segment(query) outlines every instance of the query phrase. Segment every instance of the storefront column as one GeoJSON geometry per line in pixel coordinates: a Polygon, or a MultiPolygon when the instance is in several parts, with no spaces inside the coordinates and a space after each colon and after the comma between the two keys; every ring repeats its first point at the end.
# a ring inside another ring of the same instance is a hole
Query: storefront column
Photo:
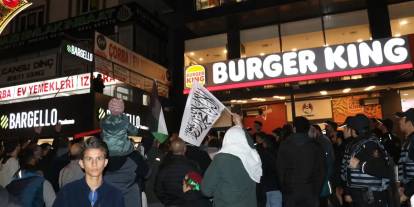
{"type": "MultiPolygon", "coordinates": [[[[177,1],[175,6],[177,10],[176,14],[170,16],[170,21],[174,23],[174,27],[170,28],[169,37],[168,38],[169,40],[167,48],[168,65],[169,79],[169,98],[171,110],[168,117],[167,113],[165,117],[166,119],[168,130],[171,132],[179,132],[180,128],[181,121],[184,110],[186,99],[188,97],[183,94],[184,86],[184,55],[185,51],[184,38],[185,34],[184,29],[184,12],[187,7],[185,5],[185,1],[177,1]]],[[[164,110],[167,107],[163,106],[164,110]]]]}
{"type": "Polygon", "coordinates": [[[385,38],[393,36],[392,35],[390,21],[387,2],[386,0],[367,0],[367,6],[368,14],[370,29],[372,36],[373,39],[385,38]]]}
{"type": "Polygon", "coordinates": [[[229,30],[227,33],[227,51],[228,49],[227,58],[230,59],[234,59],[239,58],[241,57],[240,46],[240,31],[238,27],[237,20],[233,17],[229,17],[228,20],[229,26],[229,30]]]}

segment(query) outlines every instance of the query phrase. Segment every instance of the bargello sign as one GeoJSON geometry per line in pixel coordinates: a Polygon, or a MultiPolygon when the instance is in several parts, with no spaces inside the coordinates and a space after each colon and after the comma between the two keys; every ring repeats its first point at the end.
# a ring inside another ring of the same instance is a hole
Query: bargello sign
{"type": "Polygon", "coordinates": [[[36,110],[20,112],[15,113],[11,113],[7,115],[0,115],[0,127],[3,129],[20,129],[29,128],[42,127],[53,126],[57,124],[59,120],[58,119],[58,112],[56,108],[51,108],[53,109],[36,110]]]}
{"type": "Polygon", "coordinates": [[[205,82],[205,86],[211,91],[215,91],[282,83],[337,77],[344,76],[408,69],[413,67],[411,59],[409,42],[407,37],[400,38],[380,39],[378,40],[316,48],[267,55],[260,57],[252,57],[212,63],[204,65],[194,65],[186,68],[185,75],[184,93],[188,93],[190,84],[193,81],[205,82]]]}

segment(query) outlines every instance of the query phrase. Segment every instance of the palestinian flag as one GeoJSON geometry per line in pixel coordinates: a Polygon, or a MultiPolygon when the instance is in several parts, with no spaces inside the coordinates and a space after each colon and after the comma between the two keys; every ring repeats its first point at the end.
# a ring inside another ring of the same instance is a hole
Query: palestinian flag
{"type": "Polygon", "coordinates": [[[157,139],[160,143],[163,143],[168,137],[168,132],[163,112],[161,104],[158,97],[158,88],[156,83],[154,80],[153,87],[150,101],[151,111],[151,119],[149,129],[152,134],[156,140],[157,139]]]}

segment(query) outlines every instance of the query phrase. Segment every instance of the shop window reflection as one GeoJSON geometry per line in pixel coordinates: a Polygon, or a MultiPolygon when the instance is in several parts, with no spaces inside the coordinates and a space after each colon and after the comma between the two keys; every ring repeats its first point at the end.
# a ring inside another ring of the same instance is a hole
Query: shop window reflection
{"type": "Polygon", "coordinates": [[[202,10],[217,7],[225,5],[238,3],[241,2],[248,1],[246,0],[196,0],[196,9],[198,10],[202,10]]]}
{"type": "Polygon", "coordinates": [[[227,38],[226,34],[221,34],[200,38],[185,41],[185,45],[184,62],[185,66],[188,66],[198,64],[203,64],[215,62],[223,61],[227,60],[227,51],[226,46],[227,42],[227,38]]]}
{"type": "Polygon", "coordinates": [[[240,31],[241,51],[241,57],[263,56],[269,54],[276,53],[280,52],[280,47],[278,35],[278,29],[277,25],[273,25],[269,26],[252,29],[244,30],[240,31]]]}
{"type": "Polygon", "coordinates": [[[321,47],[324,43],[322,29],[322,24],[320,18],[314,18],[316,19],[311,19],[300,21],[281,24],[282,48],[284,52],[289,51],[296,51],[302,49],[308,48],[321,47]]]}
{"type": "Polygon", "coordinates": [[[394,37],[398,37],[404,35],[410,34],[414,34],[414,2],[410,1],[411,2],[406,2],[398,4],[391,5],[387,8],[389,8],[389,13],[391,21],[390,22],[391,26],[392,34],[394,37]]]}
{"type": "Polygon", "coordinates": [[[369,27],[368,15],[366,10],[360,10],[360,11],[331,15],[324,16],[324,23],[325,29],[326,41],[328,45],[332,45],[363,41],[370,40],[371,38],[369,27]]]}

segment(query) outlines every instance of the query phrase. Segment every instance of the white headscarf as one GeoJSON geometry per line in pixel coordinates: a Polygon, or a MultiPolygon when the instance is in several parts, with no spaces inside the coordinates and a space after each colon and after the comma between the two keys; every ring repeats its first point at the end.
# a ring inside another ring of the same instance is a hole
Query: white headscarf
{"type": "Polygon", "coordinates": [[[250,178],[258,184],[262,175],[262,166],[260,157],[257,151],[249,146],[244,130],[239,126],[233,126],[226,132],[224,136],[222,148],[218,153],[227,153],[238,157],[241,161],[250,178]]]}

